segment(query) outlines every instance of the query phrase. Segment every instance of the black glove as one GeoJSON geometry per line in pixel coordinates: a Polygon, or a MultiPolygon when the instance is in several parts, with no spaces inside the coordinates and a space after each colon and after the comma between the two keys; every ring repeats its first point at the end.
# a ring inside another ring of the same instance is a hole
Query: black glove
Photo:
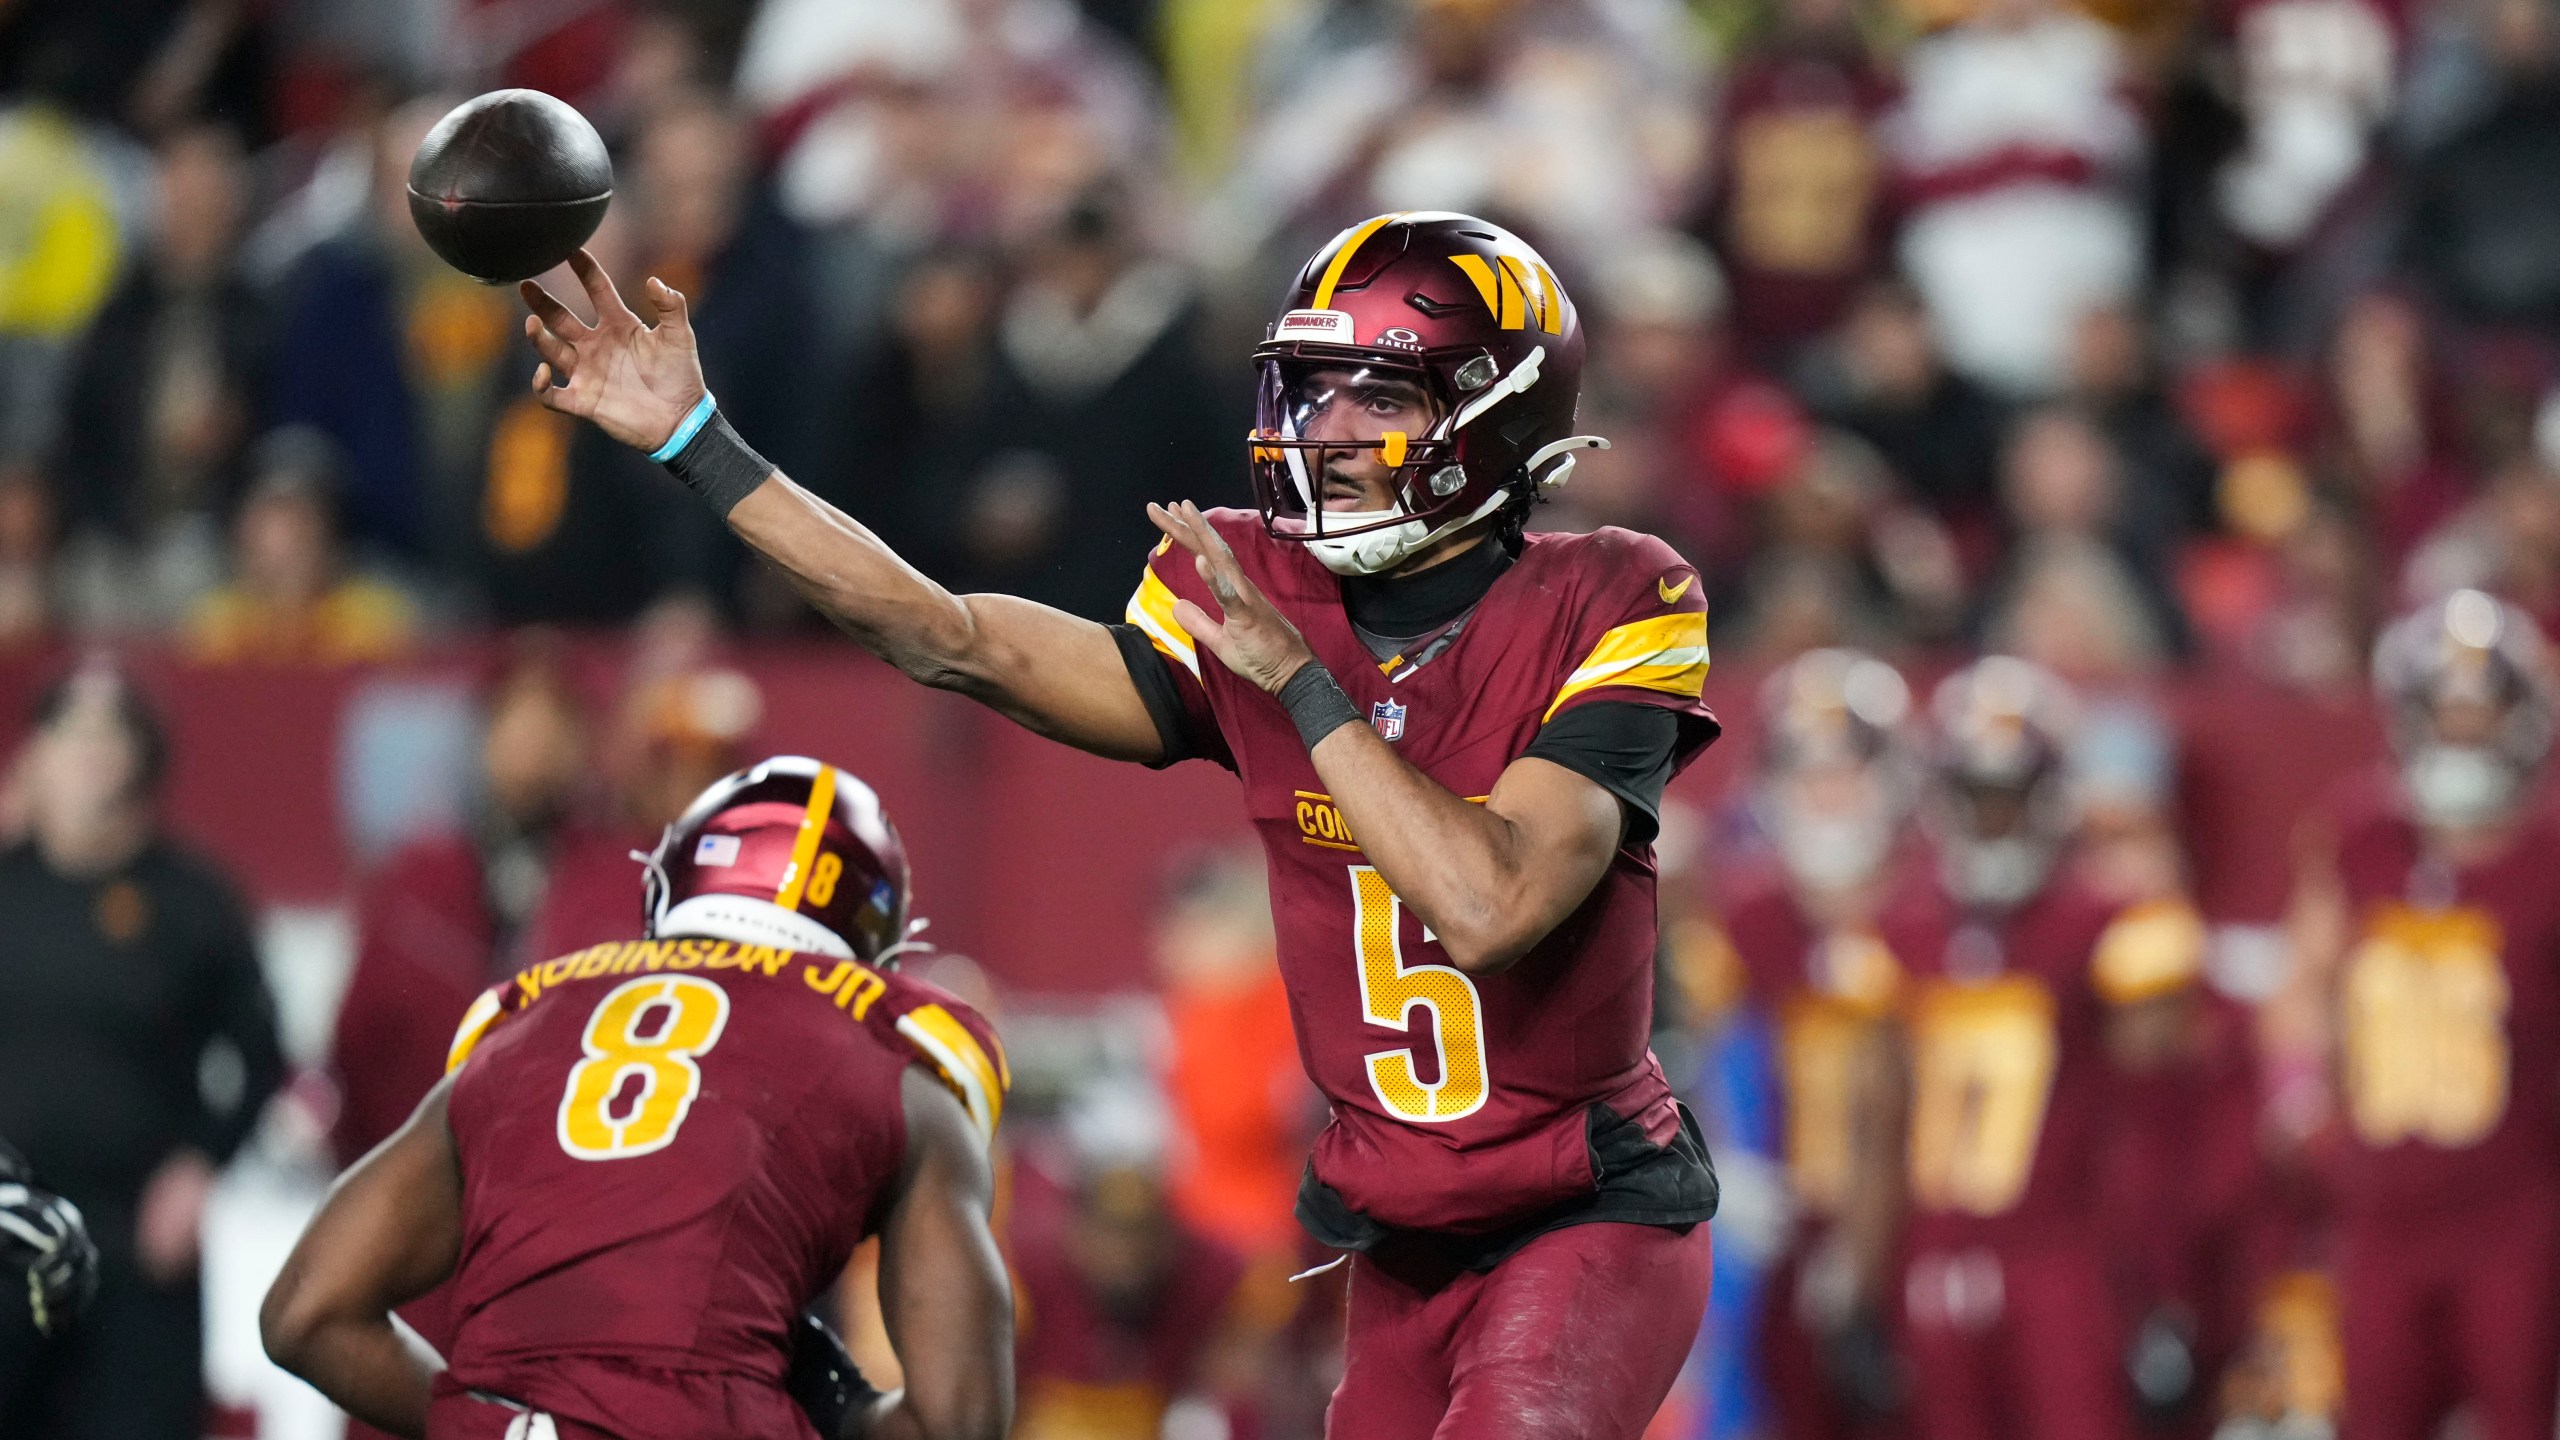
{"type": "Polygon", "coordinates": [[[881,1393],[866,1381],[834,1333],[817,1317],[803,1313],[793,1325],[790,1362],[785,1388],[824,1440],[839,1440],[848,1435],[851,1417],[868,1409],[881,1393]]]}
{"type": "Polygon", "coordinates": [[[1820,1357],[1824,1377],[1837,1403],[1863,1427],[1890,1421],[1902,1411],[1906,1388],[1904,1372],[1882,1319],[1860,1310],[1820,1337],[1820,1357]]]}
{"type": "Polygon", "coordinates": [[[94,1296],[97,1288],[99,1256],[77,1207],[69,1200],[36,1187],[12,1166],[0,1183],[0,1263],[26,1270],[32,1316],[39,1331],[52,1335],[69,1324],[94,1296]]]}

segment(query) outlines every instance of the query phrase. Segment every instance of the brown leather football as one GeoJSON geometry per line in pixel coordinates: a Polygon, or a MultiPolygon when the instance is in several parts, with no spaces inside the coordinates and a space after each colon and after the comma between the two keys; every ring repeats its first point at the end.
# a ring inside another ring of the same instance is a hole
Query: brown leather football
{"type": "Polygon", "coordinates": [[[562,262],[596,230],[613,194],[611,161],[600,135],[576,109],[551,95],[527,89],[505,89],[476,96],[445,115],[424,138],[410,167],[407,196],[414,223],[435,253],[462,272],[487,283],[504,284],[535,276],[562,262]]]}

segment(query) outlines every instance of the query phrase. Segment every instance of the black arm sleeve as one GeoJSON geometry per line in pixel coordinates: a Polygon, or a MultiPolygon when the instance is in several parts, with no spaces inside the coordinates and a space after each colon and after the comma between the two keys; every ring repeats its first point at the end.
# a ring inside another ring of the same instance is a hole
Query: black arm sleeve
{"type": "Polygon", "coordinates": [[[1546,723],[1523,754],[1553,763],[1588,778],[1620,799],[1627,820],[1622,845],[1648,844],[1658,832],[1661,799],[1681,749],[1683,717],[1662,707],[1632,702],[1602,700],[1573,707],[1546,723]]]}
{"type": "Polygon", "coordinates": [[[1169,663],[1137,625],[1122,623],[1107,626],[1160,736],[1164,754],[1148,768],[1165,768],[1185,760],[1199,758],[1216,759],[1222,748],[1198,732],[1197,724],[1175,688],[1177,681],[1168,668],[1169,663]]]}

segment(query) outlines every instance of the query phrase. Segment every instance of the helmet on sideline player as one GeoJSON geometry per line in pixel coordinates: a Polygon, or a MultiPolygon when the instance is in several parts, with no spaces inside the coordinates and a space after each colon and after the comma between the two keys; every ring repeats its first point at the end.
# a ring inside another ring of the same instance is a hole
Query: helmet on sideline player
{"type": "Polygon", "coordinates": [[[1572,435],[1585,347],[1575,308],[1546,262],[1520,238],[1474,216],[1428,211],[1385,214],[1344,231],[1307,262],[1255,356],[1261,373],[1251,455],[1257,501],[1272,536],[1308,544],[1326,567],[1343,575],[1381,573],[1444,535],[1498,514],[1516,520],[1544,488],[1564,484],[1579,449],[1607,445],[1600,437],[1572,435]],[[1393,474],[1397,503],[1390,509],[1326,512],[1322,496],[1326,452],[1371,451],[1393,474]],[[1339,420],[1334,435],[1310,435],[1345,391],[1358,398],[1379,382],[1419,387],[1425,400],[1419,432],[1339,420]]]}
{"type": "Polygon", "coordinates": [[[2511,813],[2552,746],[2554,728],[2553,680],[2547,650],[2534,622],[2519,609],[2477,590],[2464,589],[2424,606],[2389,626],[2377,642],[2373,670],[2376,689],[2388,712],[2404,792],[2420,822],[2449,828],[2493,823],[2511,813]]]}
{"type": "Polygon", "coordinates": [[[654,851],[637,857],[646,865],[644,921],[647,937],[696,936],[783,947],[883,965],[892,962],[908,936],[909,867],[902,842],[870,787],[841,769],[807,757],[774,757],[711,784],[666,831],[654,851]]]}
{"type": "Polygon", "coordinates": [[[1932,759],[1936,796],[1933,814],[1947,888],[1965,904],[2004,908],[2024,902],[2041,888],[2070,838],[2074,819],[2068,772],[2069,749],[2077,724],[2077,704],[2067,685],[2045,668],[2015,657],[1991,655],[1942,680],[1931,701],[1935,730],[1932,759]]]}
{"type": "Polygon", "coordinates": [[[1894,667],[1862,651],[1822,648],[1805,653],[1767,677],[1760,696],[1762,748],[1753,804],[1785,870],[1799,884],[1818,891],[1838,890],[1870,877],[1882,866],[1909,811],[1914,787],[1902,727],[1911,707],[1909,688],[1894,667]]]}

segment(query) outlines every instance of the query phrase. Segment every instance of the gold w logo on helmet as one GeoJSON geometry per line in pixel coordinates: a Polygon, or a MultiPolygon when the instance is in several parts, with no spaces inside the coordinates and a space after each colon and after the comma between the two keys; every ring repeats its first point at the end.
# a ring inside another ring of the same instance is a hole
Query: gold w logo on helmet
{"type": "Polygon", "coordinates": [[[1491,261],[1481,255],[1462,253],[1448,257],[1465,273],[1502,329],[1521,330],[1533,316],[1545,333],[1562,334],[1564,319],[1564,295],[1553,274],[1543,262],[1525,260],[1504,253],[1491,261]]]}

